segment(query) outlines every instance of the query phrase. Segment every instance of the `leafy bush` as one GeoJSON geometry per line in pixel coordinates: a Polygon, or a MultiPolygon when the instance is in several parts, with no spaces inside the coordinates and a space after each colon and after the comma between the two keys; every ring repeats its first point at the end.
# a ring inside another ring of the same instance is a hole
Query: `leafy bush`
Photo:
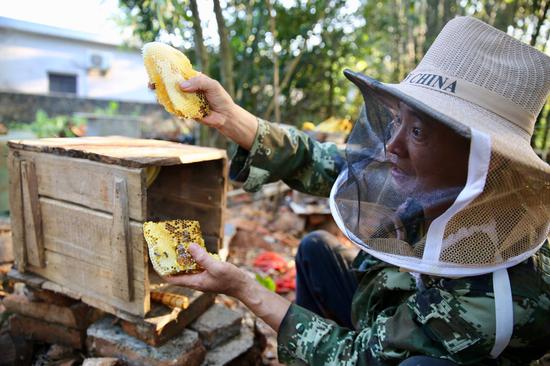
{"type": "Polygon", "coordinates": [[[65,116],[67,115],[61,115],[53,117],[49,117],[43,110],[38,110],[35,116],[35,120],[31,123],[13,123],[9,125],[9,129],[20,130],[25,130],[32,131],[38,138],[55,137],[76,137],[75,128],[83,126],[86,122],[84,118],[65,116]]]}

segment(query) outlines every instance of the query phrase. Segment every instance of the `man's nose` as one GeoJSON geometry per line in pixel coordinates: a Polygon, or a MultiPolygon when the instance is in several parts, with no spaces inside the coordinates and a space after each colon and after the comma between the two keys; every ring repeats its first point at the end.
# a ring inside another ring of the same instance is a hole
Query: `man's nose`
{"type": "Polygon", "coordinates": [[[407,152],[404,129],[402,124],[392,135],[386,144],[386,150],[390,153],[400,157],[405,157],[407,152]]]}

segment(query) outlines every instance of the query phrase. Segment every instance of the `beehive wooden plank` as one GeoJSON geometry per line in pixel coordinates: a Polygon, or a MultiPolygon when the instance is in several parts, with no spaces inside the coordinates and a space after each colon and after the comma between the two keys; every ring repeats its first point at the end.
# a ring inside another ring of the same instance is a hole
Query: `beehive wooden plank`
{"type": "Polygon", "coordinates": [[[38,186],[34,162],[30,161],[22,161],[21,170],[21,175],[23,195],[23,205],[25,232],[24,236],[28,263],[34,266],[44,267],[44,249],[42,233],[42,225],[41,212],[39,204],[38,186]]]}
{"type": "Polygon", "coordinates": [[[10,182],[9,187],[10,201],[10,213],[12,229],[12,239],[16,264],[17,268],[20,272],[24,272],[26,268],[26,251],[24,243],[23,200],[22,196],[21,175],[21,160],[18,153],[10,150],[8,154],[8,160],[9,178],[10,182]]]}
{"type": "Polygon", "coordinates": [[[70,159],[50,154],[42,154],[34,152],[18,151],[18,155],[24,160],[33,161],[35,166],[39,195],[74,203],[90,208],[107,212],[113,212],[114,192],[113,182],[115,178],[124,178],[127,183],[129,206],[129,218],[139,221],[144,220],[146,215],[145,196],[143,192],[144,180],[142,176],[142,169],[133,169],[99,163],[83,159],[70,159]]]}
{"type": "Polygon", "coordinates": [[[113,222],[111,230],[111,268],[113,273],[112,290],[113,295],[125,301],[130,301],[133,299],[132,254],[129,232],[128,199],[126,180],[122,178],[115,178],[114,184],[115,188],[113,215],[113,222]]]}
{"type": "MultiPolygon", "coordinates": [[[[79,293],[82,300],[86,302],[85,298],[90,298],[99,300],[102,304],[110,305],[133,314],[142,316],[146,313],[143,301],[145,294],[143,280],[134,278],[135,301],[125,301],[117,298],[111,295],[111,286],[113,279],[113,274],[110,269],[105,268],[98,263],[94,264],[73,258],[70,258],[63,254],[46,250],[45,253],[48,265],[43,268],[36,267],[28,265],[29,270],[41,276],[57,283],[79,293]]],[[[97,307],[103,309],[102,305],[97,307]]]]}
{"type": "MultiPolygon", "coordinates": [[[[76,205],[42,197],[40,203],[43,215],[43,222],[44,244],[45,248],[54,251],[83,260],[92,262],[110,263],[111,254],[110,237],[112,221],[112,215],[95,211],[76,205]]],[[[144,256],[144,241],[141,223],[130,221],[130,241],[132,245],[132,252],[139,258],[133,258],[136,269],[144,270],[143,257],[140,263],[139,256],[144,256]]]]}
{"type": "Polygon", "coordinates": [[[223,167],[222,159],[214,161],[191,164],[180,166],[163,167],[155,181],[148,190],[148,195],[164,195],[172,199],[176,199],[179,201],[191,201],[214,205],[218,206],[224,204],[223,197],[226,180],[226,176],[223,167]]]}
{"type": "Polygon", "coordinates": [[[128,266],[132,272],[133,301],[127,301],[113,296],[112,291],[113,282],[119,281],[118,273],[114,272],[112,267],[111,230],[113,216],[68,203],[42,197],[40,201],[43,217],[44,244],[47,264],[45,268],[30,266],[29,270],[61,285],[80,293],[87,298],[93,298],[107,304],[136,315],[143,315],[148,309],[148,278],[145,246],[141,223],[130,221],[128,238],[131,245],[131,256],[132,263],[128,266]]]}
{"type": "Polygon", "coordinates": [[[188,145],[165,141],[146,139],[135,139],[120,137],[87,137],[85,138],[53,138],[34,140],[12,140],[7,144],[12,148],[30,151],[50,153],[78,158],[82,158],[110,164],[115,164],[129,167],[164,166],[219,159],[226,159],[226,154],[224,150],[188,145]]]}

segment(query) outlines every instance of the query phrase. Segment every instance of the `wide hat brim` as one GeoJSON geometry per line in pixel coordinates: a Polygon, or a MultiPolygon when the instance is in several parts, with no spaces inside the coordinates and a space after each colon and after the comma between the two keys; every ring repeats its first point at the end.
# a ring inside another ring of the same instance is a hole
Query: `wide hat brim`
{"type": "Polygon", "coordinates": [[[534,174],[540,178],[539,174],[546,175],[550,180],[550,166],[536,155],[530,144],[531,136],[527,132],[501,116],[464,99],[424,87],[407,84],[386,84],[360,73],[346,69],[343,74],[351,81],[364,93],[366,87],[381,99],[392,97],[402,101],[414,109],[444,124],[462,135],[468,137],[472,128],[490,135],[493,150],[512,162],[519,169],[527,174],[534,174]]]}

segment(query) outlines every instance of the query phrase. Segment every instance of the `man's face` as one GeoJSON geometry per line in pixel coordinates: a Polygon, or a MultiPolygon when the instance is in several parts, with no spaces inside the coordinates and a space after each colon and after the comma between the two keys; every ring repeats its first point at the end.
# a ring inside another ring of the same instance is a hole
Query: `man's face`
{"type": "Polygon", "coordinates": [[[455,197],[464,186],[466,182],[468,166],[469,146],[469,141],[442,124],[421,115],[401,101],[395,109],[395,117],[391,127],[391,136],[386,146],[390,161],[392,162],[391,175],[398,191],[405,195],[417,198],[422,202],[430,201],[429,205],[438,206],[437,200],[448,200],[451,195],[455,197]]]}

